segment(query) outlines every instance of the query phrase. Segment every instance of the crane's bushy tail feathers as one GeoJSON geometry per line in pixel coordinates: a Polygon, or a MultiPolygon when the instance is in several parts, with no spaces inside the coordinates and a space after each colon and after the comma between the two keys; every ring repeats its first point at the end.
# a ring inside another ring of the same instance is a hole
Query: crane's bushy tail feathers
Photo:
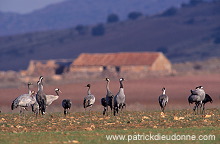
{"type": "Polygon", "coordinates": [[[17,103],[16,103],[13,101],[11,105],[11,110],[13,110],[18,107],[17,103]]]}
{"type": "Polygon", "coordinates": [[[11,110],[14,110],[15,106],[14,108],[14,101],[11,105],[11,110]]]}
{"type": "Polygon", "coordinates": [[[46,103],[43,99],[42,101],[41,110],[42,115],[44,115],[46,110],[46,103]]]}

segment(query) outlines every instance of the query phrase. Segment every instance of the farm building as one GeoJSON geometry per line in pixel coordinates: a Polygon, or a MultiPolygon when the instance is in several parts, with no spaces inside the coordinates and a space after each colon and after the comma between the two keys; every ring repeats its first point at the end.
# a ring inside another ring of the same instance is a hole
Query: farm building
{"type": "Polygon", "coordinates": [[[38,77],[40,75],[51,77],[55,75],[62,75],[66,78],[71,79],[78,78],[83,79],[87,78],[92,79],[90,78],[106,77],[115,78],[121,76],[128,78],[140,78],[149,75],[166,75],[172,73],[172,66],[169,60],[162,53],[158,52],[122,52],[120,53],[97,53],[93,54],[85,53],[80,54],[75,60],[64,59],[50,60],[31,60],[27,69],[25,72],[25,76],[34,76],[38,77]]]}
{"type": "Polygon", "coordinates": [[[117,76],[130,77],[142,77],[151,74],[167,74],[171,73],[172,69],[172,67],[171,62],[162,54],[164,53],[156,52],[124,52],[120,53],[96,53],[94,54],[82,53],[78,58],[74,60],[72,64],[70,65],[69,72],[74,74],[77,77],[97,77],[104,76],[113,77],[117,76]]]}
{"type": "Polygon", "coordinates": [[[62,74],[68,71],[68,68],[70,64],[71,64],[73,60],[63,59],[59,59],[57,60],[31,60],[27,69],[26,74],[26,75],[37,76],[41,75],[46,76],[51,76],[59,74],[62,74]]]}

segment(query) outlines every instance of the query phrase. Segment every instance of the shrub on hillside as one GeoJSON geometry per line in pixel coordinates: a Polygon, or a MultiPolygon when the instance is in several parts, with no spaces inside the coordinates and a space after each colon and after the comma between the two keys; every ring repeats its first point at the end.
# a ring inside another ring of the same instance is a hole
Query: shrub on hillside
{"type": "Polygon", "coordinates": [[[98,24],[98,25],[92,28],[92,35],[95,36],[101,36],[105,34],[105,28],[103,24],[98,24]]]}
{"type": "Polygon", "coordinates": [[[109,14],[111,15],[108,15],[107,19],[107,23],[114,23],[119,21],[119,19],[118,15],[114,14],[109,14]]]}
{"type": "Polygon", "coordinates": [[[177,12],[178,11],[177,8],[173,7],[172,7],[168,9],[161,14],[161,16],[174,16],[177,12]]]}
{"type": "Polygon", "coordinates": [[[80,24],[81,25],[77,25],[75,28],[75,29],[79,34],[83,35],[87,33],[88,29],[89,28],[85,26],[80,24]]]}
{"type": "Polygon", "coordinates": [[[143,15],[141,12],[130,12],[128,15],[128,19],[133,20],[137,19],[138,18],[143,15]]]}

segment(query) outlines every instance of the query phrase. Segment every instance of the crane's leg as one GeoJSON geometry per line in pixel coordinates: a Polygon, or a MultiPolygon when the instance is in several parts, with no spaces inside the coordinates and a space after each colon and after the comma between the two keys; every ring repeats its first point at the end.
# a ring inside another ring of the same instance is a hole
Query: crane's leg
{"type": "Polygon", "coordinates": [[[67,108],[67,115],[70,115],[69,110],[71,109],[67,108]]]}
{"type": "Polygon", "coordinates": [[[66,114],[67,112],[65,108],[64,107],[64,115],[66,118],[66,114]]]}
{"type": "Polygon", "coordinates": [[[106,112],[106,107],[104,107],[103,114],[104,116],[106,112]]]}
{"type": "Polygon", "coordinates": [[[195,116],[196,114],[197,104],[196,104],[193,109],[195,116]]]}
{"type": "Polygon", "coordinates": [[[111,103],[110,107],[111,111],[111,115],[113,111],[112,112],[113,107],[111,103]]]}
{"type": "Polygon", "coordinates": [[[113,113],[115,117],[116,113],[118,113],[118,107],[114,107],[114,113],[113,113]]]}
{"type": "Polygon", "coordinates": [[[205,104],[203,104],[202,107],[202,114],[205,114],[205,104]]]}
{"type": "Polygon", "coordinates": [[[108,117],[108,106],[106,106],[105,109],[105,111],[108,117]]]}
{"type": "Polygon", "coordinates": [[[89,111],[89,115],[90,117],[91,113],[92,106],[91,104],[89,111]]]}

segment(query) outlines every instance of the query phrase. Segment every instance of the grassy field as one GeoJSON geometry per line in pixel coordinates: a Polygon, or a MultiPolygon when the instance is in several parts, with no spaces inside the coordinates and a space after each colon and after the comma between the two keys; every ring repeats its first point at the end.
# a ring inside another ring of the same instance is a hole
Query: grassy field
{"type": "MultiPolygon", "coordinates": [[[[220,143],[220,116],[219,109],[210,109],[206,110],[206,115],[195,115],[191,110],[185,109],[183,110],[177,110],[167,111],[165,115],[161,114],[160,111],[126,111],[119,113],[119,115],[115,117],[110,114],[107,116],[102,116],[102,112],[93,112],[89,113],[79,112],[72,113],[65,118],[62,113],[48,113],[47,115],[36,118],[32,113],[27,113],[23,115],[12,113],[1,113],[0,116],[0,143],[114,143],[118,142],[123,143],[127,143],[130,138],[132,143],[146,143],[146,135],[172,135],[195,135],[197,139],[200,135],[204,135],[207,137],[201,137],[207,140],[191,140],[186,143],[220,143]],[[107,140],[109,135],[120,135],[117,140],[107,140]],[[209,135],[215,135],[215,141],[210,139],[209,135]]],[[[151,143],[184,143],[187,141],[180,141],[172,140],[168,141],[160,140],[154,141],[151,139],[151,143]]]]}

